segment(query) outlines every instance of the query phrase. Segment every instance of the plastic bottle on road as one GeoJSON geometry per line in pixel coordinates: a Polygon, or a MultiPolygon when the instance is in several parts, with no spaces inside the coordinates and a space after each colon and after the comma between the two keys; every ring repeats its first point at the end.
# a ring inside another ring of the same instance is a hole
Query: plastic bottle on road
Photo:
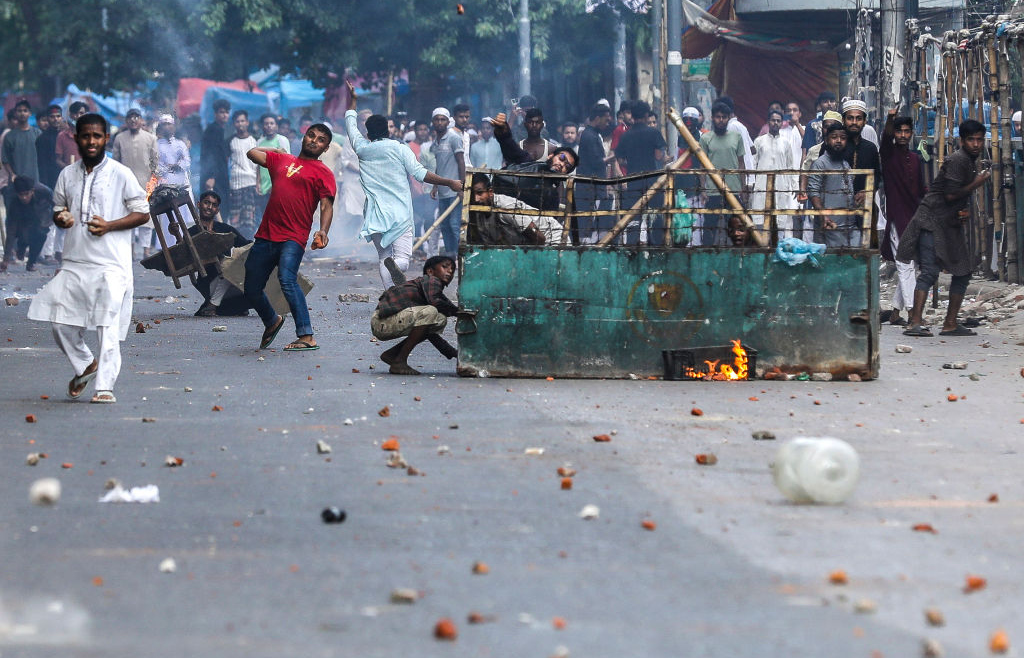
{"type": "Polygon", "coordinates": [[[854,491],[859,475],[859,458],[854,448],[844,441],[834,438],[813,438],[809,437],[791,440],[780,447],[772,467],[775,484],[786,497],[795,502],[802,503],[812,502],[830,504],[842,503],[854,491]]]}

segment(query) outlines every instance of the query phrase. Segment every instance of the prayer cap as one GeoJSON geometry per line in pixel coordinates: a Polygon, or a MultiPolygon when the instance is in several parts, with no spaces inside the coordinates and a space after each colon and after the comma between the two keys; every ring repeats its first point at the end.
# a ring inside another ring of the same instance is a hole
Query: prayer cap
{"type": "Polygon", "coordinates": [[[698,109],[694,107],[686,107],[682,112],[681,116],[684,118],[700,118],[700,113],[698,109]]]}
{"type": "Polygon", "coordinates": [[[166,113],[159,115],[159,124],[174,124],[175,122],[174,118],[171,114],[166,113]]]}
{"type": "Polygon", "coordinates": [[[842,115],[835,111],[830,110],[824,113],[822,120],[832,120],[840,122],[842,121],[842,115]]]}
{"type": "Polygon", "coordinates": [[[438,116],[443,116],[448,119],[451,120],[451,115],[448,109],[444,107],[439,107],[434,109],[431,115],[431,118],[438,116]]]}
{"type": "Polygon", "coordinates": [[[848,99],[843,103],[842,110],[844,115],[850,111],[860,111],[867,115],[867,107],[865,102],[858,99],[848,99]]]}

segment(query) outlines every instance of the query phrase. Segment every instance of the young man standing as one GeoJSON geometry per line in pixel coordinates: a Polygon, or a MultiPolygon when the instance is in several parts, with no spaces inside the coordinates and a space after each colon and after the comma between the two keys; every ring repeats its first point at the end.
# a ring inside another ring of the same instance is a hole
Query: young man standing
{"type": "Polygon", "coordinates": [[[991,169],[978,170],[977,160],[985,144],[985,126],[974,120],[967,120],[959,125],[961,148],[946,159],[900,240],[897,259],[905,263],[916,261],[920,269],[914,293],[914,301],[908,328],[903,334],[918,337],[929,337],[933,333],[922,324],[923,310],[929,291],[936,281],[941,269],[947,270],[953,276],[949,288],[949,304],[940,336],[974,336],[975,332],[958,323],[957,316],[963,301],[971,271],[971,258],[966,239],[965,226],[970,218],[969,201],[972,193],[991,177],[991,169]]]}
{"type": "Polygon", "coordinates": [[[427,260],[423,268],[424,275],[400,285],[389,288],[381,296],[371,319],[371,331],[378,340],[390,340],[405,336],[403,341],[382,353],[380,359],[390,366],[390,374],[417,375],[421,373],[408,365],[407,358],[414,347],[427,339],[449,360],[457,355],[457,349],[451,345],[440,335],[447,323],[447,318],[457,314],[458,308],[444,295],[443,290],[453,279],[455,267],[454,260],[446,256],[434,256],[427,260]]]}
{"type": "Polygon", "coordinates": [[[68,119],[66,127],[58,136],[57,143],[57,162],[62,169],[79,159],[79,152],[75,136],[75,121],[88,112],[88,105],[81,101],[75,101],[70,104],[68,111],[68,119]]]}
{"type": "MultiPolygon", "coordinates": [[[[755,139],[755,169],[762,171],[776,171],[796,168],[797,164],[794,160],[793,143],[782,132],[783,114],[777,110],[771,110],[767,121],[768,131],[755,139]]],[[[776,175],[774,181],[773,208],[778,209],[793,209],[797,208],[796,197],[796,181],[792,175],[776,175]]],[[[755,183],[750,202],[750,209],[754,211],[765,208],[767,198],[767,176],[762,174],[755,176],[755,183]]],[[[778,231],[778,239],[782,239],[793,236],[793,215],[776,215],[775,220],[778,231]]],[[[767,215],[755,215],[753,219],[765,232],[771,228],[771,217],[767,215]]]]}
{"type": "Polygon", "coordinates": [[[312,249],[322,249],[328,245],[328,234],[333,216],[333,200],[336,194],[335,176],[319,159],[332,141],[332,132],[323,124],[313,124],[304,135],[302,149],[298,157],[261,147],[252,148],[247,155],[252,162],[269,170],[272,186],[269,201],[245,264],[244,294],[266,326],[259,345],[262,350],[270,345],[284,324],[284,318],[275,312],[264,291],[267,280],[276,266],[281,287],[295,321],[297,339],[285,347],[285,351],[307,351],[320,349],[314,338],[305,297],[297,281],[298,270],[310,232],[315,211],[319,205],[320,227],[313,236],[312,249]]]}
{"type": "MultiPolygon", "coordinates": [[[[717,102],[712,108],[712,120],[713,130],[702,135],[699,140],[700,146],[706,153],[714,166],[719,169],[735,169],[744,168],[745,147],[741,133],[728,129],[732,110],[726,103],[717,102]]],[[[695,234],[695,246],[724,246],[728,243],[725,231],[725,214],[704,214],[699,229],[695,234]]],[[[716,186],[701,185],[706,191],[706,199],[702,205],[708,209],[721,209],[725,207],[724,198],[716,186]]],[[[721,177],[732,194],[738,194],[747,188],[741,182],[738,174],[726,174],[721,177]]]]}
{"type": "Polygon", "coordinates": [[[63,126],[61,108],[57,105],[50,105],[45,114],[46,120],[45,125],[35,143],[40,178],[38,182],[52,189],[60,172],[61,168],[57,162],[56,149],[57,139],[63,126]]]}
{"type": "Polygon", "coordinates": [[[905,231],[925,194],[925,188],[920,156],[909,148],[913,132],[912,118],[896,116],[898,108],[894,108],[889,111],[882,137],[880,152],[881,163],[885,174],[884,183],[886,203],[886,225],[880,244],[881,255],[885,260],[896,263],[897,285],[892,298],[892,310],[889,316],[889,323],[896,325],[906,325],[907,321],[900,318],[900,310],[912,308],[915,282],[915,266],[913,262],[905,263],[896,260],[895,255],[898,250],[900,237],[905,231]]]}
{"type": "MultiPolygon", "coordinates": [[[[633,125],[621,136],[615,153],[621,167],[633,174],[656,171],[661,168],[666,156],[667,144],[658,130],[647,125],[647,119],[650,113],[649,105],[643,101],[636,101],[632,107],[633,125]]],[[[639,201],[652,181],[648,179],[629,180],[621,197],[621,210],[628,211],[639,201]]],[[[639,218],[628,225],[625,231],[625,243],[630,246],[639,244],[641,227],[639,218]]],[[[657,207],[662,204],[663,195],[657,195],[648,202],[649,207],[657,207]]]]}
{"type": "MultiPolygon", "coordinates": [[[[447,179],[465,180],[465,153],[462,137],[449,130],[450,114],[445,107],[437,107],[432,114],[432,123],[436,136],[429,149],[437,161],[435,172],[439,177],[447,179]]],[[[448,216],[440,227],[447,255],[453,258],[458,254],[459,232],[462,220],[457,207],[448,216]]],[[[451,206],[459,203],[459,196],[450,189],[434,186],[430,197],[438,200],[438,217],[451,206]]]]}
{"type": "Polygon", "coordinates": [[[534,107],[525,112],[523,124],[527,135],[524,139],[519,141],[519,146],[529,154],[533,161],[545,161],[552,150],[558,147],[541,135],[545,127],[545,123],[541,109],[534,107]]]}
{"type": "Polygon", "coordinates": [[[494,136],[494,130],[489,117],[485,117],[481,123],[480,127],[481,139],[471,145],[470,152],[470,159],[474,167],[486,169],[498,170],[502,168],[503,160],[500,146],[494,136]]]}
{"type": "MultiPolygon", "coordinates": [[[[158,164],[157,137],[142,128],[143,122],[139,109],[132,108],[126,113],[125,129],[121,130],[114,136],[112,154],[114,159],[128,167],[132,172],[141,186],[146,189],[152,177],[156,175],[158,164]]],[[[143,258],[149,256],[153,230],[152,219],[134,230],[135,243],[142,248],[143,258]]]]}
{"type": "Polygon", "coordinates": [[[131,230],[147,221],[149,208],[145,192],[127,167],[104,156],[109,135],[106,119],[97,114],[86,114],[76,121],[76,138],[81,160],[61,171],[54,192],[54,222],[66,230],[63,267],[33,300],[28,312],[28,319],[51,322],[56,343],[71,362],[75,375],[68,384],[67,395],[77,399],[92,379],[96,377],[96,392],[91,401],[95,403],[112,403],[116,401],[113,390],[121,365],[120,342],[126,338],[131,320],[133,294],[131,230]],[[83,339],[87,329],[97,330],[100,354],[95,358],[83,339]]]}
{"type": "Polygon", "coordinates": [[[245,238],[251,239],[256,230],[256,203],[258,179],[258,169],[247,155],[250,150],[257,147],[256,139],[249,133],[248,113],[244,110],[236,110],[232,119],[235,133],[229,142],[229,154],[230,208],[228,218],[228,223],[238,229],[245,238]]]}
{"type": "Polygon", "coordinates": [[[471,110],[468,104],[460,103],[454,106],[452,112],[452,119],[454,123],[452,130],[462,138],[463,142],[463,150],[464,154],[469,154],[471,143],[471,137],[468,132],[470,123],[471,110]]]}
{"type": "Polygon", "coordinates": [[[375,246],[378,253],[380,275],[385,289],[404,282],[412,251],[414,225],[412,199],[409,178],[435,185],[442,185],[457,193],[462,191],[463,183],[458,180],[443,178],[426,170],[417,160],[409,147],[403,143],[389,138],[388,120],[381,115],[371,115],[366,121],[367,137],[363,136],[357,127],[356,96],[351,82],[347,82],[349,95],[348,110],[345,115],[347,135],[359,160],[359,177],[366,199],[360,236],[375,246]]]}
{"type": "Polygon", "coordinates": [[[228,129],[227,125],[230,115],[230,103],[225,99],[218,99],[213,103],[214,115],[214,121],[207,126],[203,133],[200,159],[203,190],[215,190],[220,195],[225,195],[230,191],[228,165],[230,154],[228,129]]]}
{"type": "Polygon", "coordinates": [[[6,134],[3,141],[2,156],[3,166],[7,173],[9,180],[13,180],[17,176],[24,176],[35,181],[39,181],[38,158],[35,143],[40,133],[39,129],[29,124],[29,119],[31,115],[31,107],[27,100],[21,99],[14,105],[14,125],[6,134]]]}
{"type": "MultiPolygon", "coordinates": [[[[874,171],[874,184],[876,191],[882,183],[881,170],[878,148],[862,134],[865,130],[867,114],[867,108],[865,102],[855,99],[849,99],[844,103],[842,112],[844,125],[847,133],[847,142],[845,156],[852,169],[870,169],[874,171]]],[[[855,203],[862,204],[866,181],[866,175],[861,174],[854,176],[855,203]]]]}
{"type": "MultiPolygon", "coordinates": [[[[278,150],[284,153],[290,153],[290,144],[285,136],[278,134],[277,118],[272,114],[263,114],[260,119],[260,124],[264,136],[257,142],[257,146],[272,150],[278,150]]],[[[264,208],[271,188],[271,182],[268,170],[259,168],[259,181],[257,190],[259,197],[259,207],[264,208]]]]}
{"type": "MultiPolygon", "coordinates": [[[[579,136],[577,151],[579,158],[577,174],[584,177],[603,178],[607,177],[607,156],[602,135],[608,128],[611,122],[611,109],[605,104],[595,104],[589,111],[587,125],[579,136]]],[[[597,241],[614,224],[615,218],[611,216],[605,217],[589,215],[578,215],[576,222],[578,243],[589,244],[597,241]]],[[[605,187],[576,182],[575,191],[575,202],[577,211],[582,212],[600,210],[601,201],[607,197],[605,187]]]]}

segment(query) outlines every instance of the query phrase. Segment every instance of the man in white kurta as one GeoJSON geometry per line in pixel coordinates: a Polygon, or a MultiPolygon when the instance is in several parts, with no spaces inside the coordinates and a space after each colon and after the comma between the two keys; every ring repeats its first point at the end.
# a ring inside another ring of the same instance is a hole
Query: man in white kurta
{"type": "Polygon", "coordinates": [[[109,138],[106,120],[98,114],[87,114],[77,121],[75,138],[82,159],[61,170],[54,189],[54,223],[66,230],[63,267],[33,300],[28,313],[28,319],[51,322],[54,338],[71,363],[75,374],[68,387],[68,396],[77,399],[91,379],[96,378],[96,393],[91,401],[97,403],[116,402],[113,390],[121,365],[120,342],[126,338],[131,319],[133,292],[132,259],[132,229],[147,222],[149,208],[145,193],[129,168],[105,156],[106,143],[109,138]],[[96,329],[100,353],[95,358],[85,342],[85,331],[96,329]]]}
{"type": "MultiPolygon", "coordinates": [[[[792,140],[781,133],[782,115],[777,112],[771,112],[768,122],[769,132],[758,137],[754,142],[755,155],[754,167],[760,171],[777,171],[797,168],[797,164],[794,160],[794,152],[792,140]]],[[[792,175],[776,175],[774,182],[775,193],[773,200],[775,209],[794,209],[798,206],[794,193],[796,189],[796,177],[792,175]]],[[[755,177],[754,188],[750,198],[750,210],[764,209],[767,196],[767,176],[762,174],[755,177]]],[[[776,220],[779,240],[792,236],[793,215],[777,215],[776,220]]],[[[767,215],[756,215],[752,217],[757,226],[765,226],[765,232],[770,225],[767,215]]]]}
{"type": "Polygon", "coordinates": [[[381,115],[373,115],[366,118],[367,137],[362,136],[357,123],[355,88],[349,83],[349,109],[344,116],[348,139],[357,157],[360,182],[364,194],[363,221],[359,236],[375,245],[380,261],[379,270],[385,289],[405,282],[404,272],[408,267],[412,252],[414,223],[410,178],[433,185],[443,185],[456,192],[462,191],[463,185],[461,181],[443,178],[429,171],[419,162],[409,146],[402,142],[389,138],[388,121],[381,115]]]}

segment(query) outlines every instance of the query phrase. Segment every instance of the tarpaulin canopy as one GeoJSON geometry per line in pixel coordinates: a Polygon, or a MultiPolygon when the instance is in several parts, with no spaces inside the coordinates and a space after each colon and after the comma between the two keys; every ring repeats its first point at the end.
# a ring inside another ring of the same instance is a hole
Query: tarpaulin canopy
{"type": "MultiPolygon", "coordinates": [[[[717,14],[708,12],[690,0],[682,0],[684,12],[688,22],[701,32],[747,46],[768,50],[791,52],[802,51],[831,51],[831,46],[827,41],[798,38],[769,34],[757,31],[753,25],[735,20],[728,20],[717,14]]],[[[732,13],[731,2],[728,3],[730,16],[732,13]]]]}
{"type": "Polygon", "coordinates": [[[257,85],[247,80],[237,80],[229,82],[208,80],[199,78],[182,78],[179,82],[176,107],[176,112],[179,119],[199,111],[207,88],[214,87],[232,89],[250,92],[257,92],[261,91],[257,85]]]}
{"type": "Polygon", "coordinates": [[[267,85],[268,94],[272,96],[271,100],[271,104],[276,107],[277,112],[282,115],[286,115],[295,108],[309,107],[324,102],[325,90],[314,87],[311,81],[303,79],[282,79],[276,83],[267,85]],[[276,99],[272,95],[276,92],[278,95],[276,99]]]}
{"type": "Polygon", "coordinates": [[[732,96],[736,114],[754,136],[766,121],[767,105],[773,98],[782,102],[796,101],[802,109],[803,123],[813,119],[814,102],[821,91],[835,91],[838,87],[839,73],[838,58],[834,52],[785,52],[769,51],[732,42],[723,42],[713,56],[709,79],[722,95],[732,96]]]}
{"type": "Polygon", "coordinates": [[[66,111],[72,102],[79,101],[85,102],[88,106],[90,111],[95,112],[107,119],[111,120],[118,116],[123,116],[132,108],[141,109],[138,99],[140,94],[132,92],[115,91],[113,96],[103,96],[88,90],[82,90],[72,83],[67,85],[65,96],[53,99],[50,103],[61,105],[66,111]]]}
{"type": "Polygon", "coordinates": [[[203,125],[208,125],[214,121],[213,103],[219,99],[225,99],[230,103],[232,112],[239,110],[244,110],[248,113],[250,122],[258,121],[261,115],[272,111],[268,95],[264,93],[257,93],[221,87],[209,86],[205,92],[199,110],[203,125]]]}

